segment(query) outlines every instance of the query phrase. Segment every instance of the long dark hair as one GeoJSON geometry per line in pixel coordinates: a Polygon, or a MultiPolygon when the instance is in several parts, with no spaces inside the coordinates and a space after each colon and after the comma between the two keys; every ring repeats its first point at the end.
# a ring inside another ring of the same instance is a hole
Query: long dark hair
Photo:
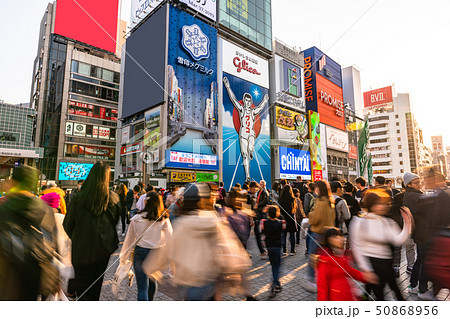
{"type": "Polygon", "coordinates": [[[295,197],[293,193],[292,187],[289,185],[285,185],[281,193],[280,197],[278,201],[280,206],[284,209],[286,210],[286,212],[291,214],[294,208],[295,201],[295,197]]]}
{"type": "MultiPolygon", "coordinates": [[[[99,215],[106,211],[111,199],[111,193],[109,189],[110,175],[111,170],[109,165],[106,163],[101,161],[94,164],[79,194],[79,201],[84,207],[95,215],[99,215]]],[[[115,194],[114,202],[118,202],[118,196],[115,194]]]]}
{"type": "Polygon", "coordinates": [[[330,204],[335,202],[331,192],[330,184],[325,180],[321,180],[314,183],[316,183],[316,188],[320,189],[319,190],[319,197],[325,199],[327,199],[330,203],[330,204]]]}
{"type": "Polygon", "coordinates": [[[117,194],[120,195],[124,195],[126,196],[128,191],[126,185],[124,183],[120,183],[120,185],[118,187],[117,194]]]}
{"type": "Polygon", "coordinates": [[[144,218],[150,220],[161,220],[167,217],[165,213],[165,210],[162,198],[159,194],[154,191],[153,191],[146,193],[146,202],[145,207],[143,211],[147,213],[146,214],[144,218]]]}

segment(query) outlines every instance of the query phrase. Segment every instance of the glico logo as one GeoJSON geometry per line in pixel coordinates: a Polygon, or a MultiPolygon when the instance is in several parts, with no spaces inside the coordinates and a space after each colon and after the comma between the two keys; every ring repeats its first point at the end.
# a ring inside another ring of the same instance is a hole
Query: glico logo
{"type": "Polygon", "coordinates": [[[201,28],[195,24],[190,26],[183,26],[181,32],[182,30],[182,36],[181,43],[183,47],[196,61],[208,58],[210,54],[210,41],[207,35],[202,32],[201,28]]]}
{"type": "Polygon", "coordinates": [[[241,61],[239,57],[235,57],[233,60],[233,63],[236,68],[237,68],[237,72],[239,73],[243,70],[253,74],[260,75],[261,73],[255,68],[249,67],[248,61],[244,60],[241,61]]]}
{"type": "Polygon", "coordinates": [[[305,101],[308,102],[312,102],[314,99],[313,87],[312,82],[313,81],[312,76],[313,74],[311,68],[311,57],[309,56],[304,59],[304,72],[305,92],[305,101]]]}

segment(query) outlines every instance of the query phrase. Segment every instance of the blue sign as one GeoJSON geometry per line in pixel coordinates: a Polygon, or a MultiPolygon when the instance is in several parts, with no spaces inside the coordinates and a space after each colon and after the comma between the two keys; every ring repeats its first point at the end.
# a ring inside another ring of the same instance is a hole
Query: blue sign
{"type": "MultiPolygon", "coordinates": [[[[218,124],[218,106],[217,69],[217,30],[206,23],[170,5],[169,14],[170,18],[168,46],[167,91],[169,95],[168,99],[167,124],[167,149],[176,152],[217,156],[218,124]]],[[[170,161],[166,160],[166,165],[172,165],[170,161]]]]}
{"type": "Polygon", "coordinates": [[[246,181],[256,181],[265,180],[268,186],[271,185],[271,161],[269,107],[268,102],[268,89],[258,85],[239,78],[227,73],[223,72],[223,115],[222,119],[223,127],[223,180],[226,190],[238,183],[242,184],[246,181]]]}
{"type": "Polygon", "coordinates": [[[209,155],[190,153],[166,150],[166,167],[177,168],[196,169],[215,170],[219,169],[218,161],[218,157],[214,155],[209,155]]]}
{"type": "Polygon", "coordinates": [[[61,162],[60,161],[59,172],[59,179],[60,181],[65,180],[72,180],[76,181],[79,180],[85,180],[88,176],[94,164],[84,163],[61,162]]]}
{"type": "Polygon", "coordinates": [[[310,152],[308,151],[295,149],[284,147],[279,147],[280,178],[295,179],[300,176],[304,179],[311,180],[311,173],[310,152]]]}

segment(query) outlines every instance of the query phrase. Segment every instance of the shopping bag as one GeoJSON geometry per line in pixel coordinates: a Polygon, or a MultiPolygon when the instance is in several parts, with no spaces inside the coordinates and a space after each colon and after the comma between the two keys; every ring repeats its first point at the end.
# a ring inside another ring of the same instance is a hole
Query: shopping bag
{"type": "Polygon", "coordinates": [[[114,296],[117,300],[125,300],[129,289],[132,285],[134,276],[134,272],[132,270],[132,261],[128,260],[119,264],[114,277],[112,281],[112,292],[114,296]]]}
{"type": "Polygon", "coordinates": [[[310,224],[309,225],[309,220],[308,218],[304,218],[301,223],[301,227],[300,234],[301,239],[306,239],[306,233],[310,224]]]}
{"type": "Polygon", "coordinates": [[[54,294],[50,294],[47,298],[46,301],[69,301],[69,300],[61,289],[59,291],[54,294]]]}

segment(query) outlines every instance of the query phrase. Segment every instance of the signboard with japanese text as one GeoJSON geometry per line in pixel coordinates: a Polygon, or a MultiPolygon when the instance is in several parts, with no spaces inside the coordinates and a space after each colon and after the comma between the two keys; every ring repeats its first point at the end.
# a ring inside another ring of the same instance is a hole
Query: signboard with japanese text
{"type": "Polygon", "coordinates": [[[214,155],[208,155],[180,152],[166,150],[166,167],[182,168],[191,169],[203,169],[218,170],[218,157],[214,155]]]}
{"type": "Polygon", "coordinates": [[[323,159],[321,153],[320,128],[320,123],[319,114],[312,111],[308,111],[309,122],[310,134],[310,147],[312,167],[312,181],[321,180],[323,177],[322,173],[322,169],[323,159]]]}
{"type": "Polygon", "coordinates": [[[216,21],[217,3],[220,0],[179,0],[182,2],[186,4],[193,9],[203,15],[215,21],[216,21]]]}
{"type": "Polygon", "coordinates": [[[311,173],[310,152],[306,150],[301,150],[290,148],[283,147],[279,147],[280,176],[281,179],[285,178],[288,179],[296,179],[299,175],[305,180],[311,180],[311,173]]]}
{"type": "Polygon", "coordinates": [[[340,130],[335,129],[331,127],[327,126],[326,129],[326,134],[327,148],[333,149],[344,152],[348,152],[349,150],[348,137],[348,133],[340,130]]]}
{"type": "Polygon", "coordinates": [[[276,114],[277,138],[280,140],[288,141],[292,143],[301,144],[307,143],[308,133],[308,124],[306,116],[302,113],[293,111],[279,106],[275,106],[276,114]]]}

